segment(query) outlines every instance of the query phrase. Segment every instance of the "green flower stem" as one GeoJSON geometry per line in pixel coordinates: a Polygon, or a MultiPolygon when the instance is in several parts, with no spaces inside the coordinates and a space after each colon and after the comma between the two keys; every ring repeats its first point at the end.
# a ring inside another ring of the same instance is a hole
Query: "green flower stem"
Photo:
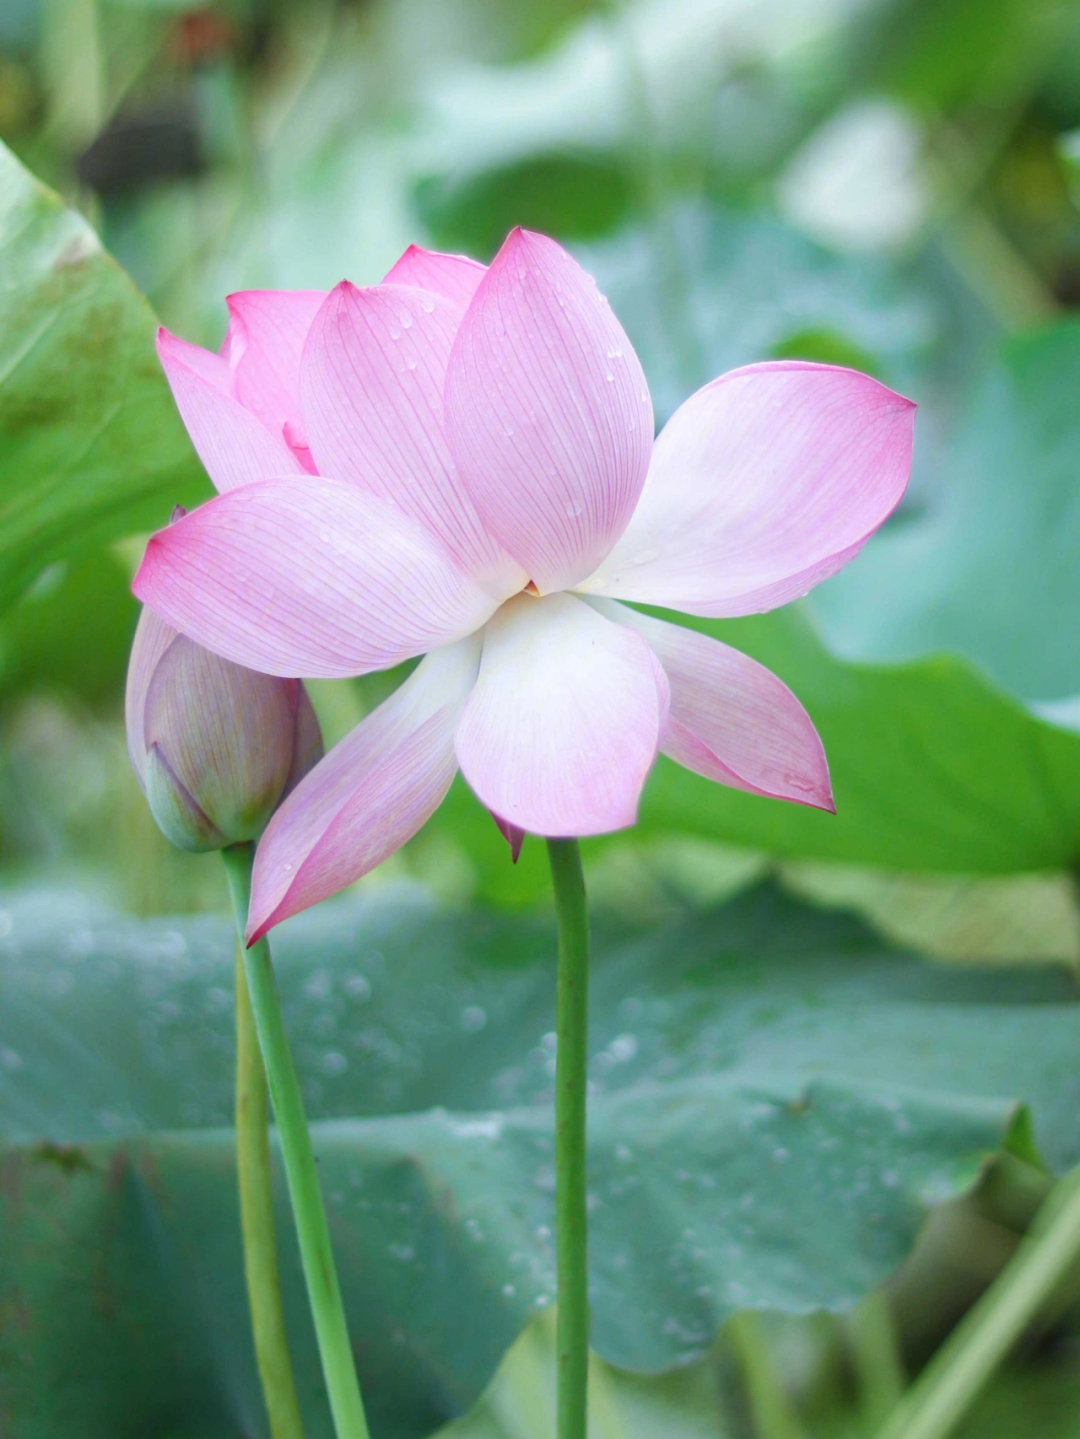
{"type": "Polygon", "coordinates": [[[237,945],[235,971],[237,1060],[235,1112],[240,1209],[245,1273],[257,1363],[272,1439],[303,1439],[303,1429],[290,1360],[281,1299],[274,1228],[268,1119],[269,1109],[266,1079],[244,969],[241,943],[237,945]]]}
{"type": "Polygon", "coordinates": [[[725,1334],[738,1362],[754,1435],[761,1439],[807,1439],[806,1432],[778,1374],[768,1337],[760,1313],[747,1310],[733,1315],[725,1327],[725,1334]]]}
{"type": "Polygon", "coordinates": [[[841,1321],[859,1395],[861,1418],[868,1434],[887,1420],[903,1396],[906,1379],[891,1306],[885,1291],[878,1289],[872,1291],[841,1321]]]}
{"type": "MultiPolygon", "coordinates": [[[[337,1439],[370,1439],[348,1334],[311,1141],[285,1028],[268,945],[262,939],[244,951],[244,965],[257,1032],[268,1079],[322,1366],[337,1439]]],[[[249,902],[254,847],[249,842],[222,850],[238,929],[243,933],[249,902]]]]}
{"type": "Polygon", "coordinates": [[[586,1439],[589,1329],[586,1194],[586,1116],[588,969],[588,922],[584,881],[577,841],[572,839],[547,840],[558,922],[558,937],[555,1166],[556,1174],[557,1328],[557,1439],[586,1439]]]}
{"type": "Polygon", "coordinates": [[[878,1433],[877,1439],[945,1439],[954,1429],[990,1377],[1080,1257],[1080,1169],[1072,1171],[1054,1187],[1014,1256],[932,1359],[878,1433]]]}

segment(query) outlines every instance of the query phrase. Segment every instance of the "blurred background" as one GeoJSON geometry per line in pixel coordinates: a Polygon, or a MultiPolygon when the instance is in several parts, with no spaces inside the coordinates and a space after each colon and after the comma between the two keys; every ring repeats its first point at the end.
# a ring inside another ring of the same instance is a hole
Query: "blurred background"
{"type": "MultiPolygon", "coordinates": [[[[864,557],[811,599],[814,624],[843,659],[897,660],[945,647],[965,654],[995,684],[1066,719],[1080,680],[1080,617],[1069,542],[1080,537],[1059,455],[1053,494],[1025,493],[1048,445],[1065,432],[1078,369],[1074,346],[1026,382],[1034,405],[1052,389],[1036,455],[1020,441],[981,436],[979,413],[1001,411],[984,379],[1009,339],[1065,317],[1080,299],[1080,6],[1049,0],[536,0],[223,0],[4,0],[0,10],[0,136],[29,167],[84,213],[172,330],[208,346],[220,343],[230,289],[373,283],[412,240],[488,258],[516,222],[557,235],[594,271],[641,353],[661,422],[693,388],[727,367],[774,355],[858,365],[920,402],[916,469],[905,505],[864,557]],[[1035,511],[1063,550],[1011,550],[1035,511]],[[1033,574],[1057,608],[1037,641],[1027,608],[1033,574]],[[989,501],[985,473],[1011,445],[1013,465],[989,501]]],[[[0,864],[7,875],[74,872],[128,909],[158,912],[220,905],[218,866],[173,855],[154,830],[127,769],[119,712],[135,608],[126,587],[141,541],[81,549],[39,572],[0,628],[0,864]]],[[[1072,887],[1059,876],[992,881],[912,879],[804,863],[791,882],[868,907],[879,921],[944,952],[1078,954],[1072,887]]],[[[610,843],[592,864],[597,897],[662,909],[674,890],[717,896],[763,866],[760,850],[669,838],[610,843]]],[[[448,897],[493,893],[526,904],[544,892],[542,864],[508,875],[496,842],[477,821],[462,840],[462,795],[389,869],[417,873],[448,897]]],[[[314,686],[328,740],[337,739],[394,681],[314,686]]]]}

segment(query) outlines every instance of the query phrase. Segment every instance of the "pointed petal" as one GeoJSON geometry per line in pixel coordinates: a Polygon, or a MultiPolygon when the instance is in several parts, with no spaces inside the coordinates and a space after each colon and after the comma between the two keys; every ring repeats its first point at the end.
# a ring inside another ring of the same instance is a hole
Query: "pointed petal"
{"type": "Polygon", "coordinates": [[[413,836],[443,799],[457,769],[453,744],[454,727],[478,670],[480,638],[471,638],[430,654],[402,686],[331,751],[276,812],[257,848],[247,940],[253,942],[279,921],[322,900],[368,872],[413,836]]]}
{"type": "Polygon", "coordinates": [[[653,437],[652,409],[644,376],[631,344],[590,277],[553,240],[517,229],[510,235],[483,279],[461,324],[450,359],[446,390],[446,421],[452,452],[485,526],[520,563],[541,594],[571,586],[593,572],[628,523],[645,479],[653,437]]]}
{"type": "Polygon", "coordinates": [[[242,291],[230,295],[227,301],[230,319],[228,355],[235,397],[275,436],[284,435],[286,425],[294,437],[300,433],[299,369],[301,353],[313,320],[326,297],[325,291],[242,291]]]}
{"type": "Polygon", "coordinates": [[[666,606],[702,615],[731,616],[767,610],[799,597],[844,565],[892,511],[903,494],[910,470],[914,405],[864,374],[831,366],[784,361],[755,365],[729,373],[699,390],[674,414],[657,441],[647,483],[627,532],[580,591],[666,606]]]}
{"type": "Polygon", "coordinates": [[[518,861],[525,836],[525,831],[517,826],[506,821],[493,811],[489,811],[496,826],[510,848],[512,863],[516,865],[518,861]]]}
{"type": "Polygon", "coordinates": [[[140,614],[130,654],[125,693],[125,722],[129,757],[141,788],[145,789],[144,773],[146,764],[145,715],[146,698],[157,665],[169,647],[178,636],[178,631],[169,626],[150,609],[144,608],[140,614]]]}
{"type": "Polygon", "coordinates": [[[486,272],[487,267],[465,256],[435,252],[411,244],[383,279],[384,284],[407,285],[422,289],[441,296],[453,302],[462,310],[467,306],[486,272]]]}
{"type": "Polygon", "coordinates": [[[589,602],[603,615],[642,634],[663,666],[670,684],[670,718],[660,749],[681,765],[716,782],[753,793],[790,800],[835,813],[825,753],[813,723],[798,699],[776,675],[748,656],[708,636],[634,611],[613,601],[597,599],[589,602]]]}
{"type": "Polygon", "coordinates": [[[269,430],[219,383],[221,376],[212,362],[228,369],[225,361],[160,329],[157,338],[157,351],[182,418],[196,450],[213,484],[222,493],[258,480],[299,471],[303,468],[282,438],[269,430]]]}
{"type": "Polygon", "coordinates": [[[499,600],[522,589],[528,578],[485,531],[467,494],[461,488],[442,428],[442,394],[447,362],[461,312],[450,302],[428,292],[401,286],[380,286],[360,290],[344,281],[333,291],[312,326],[301,367],[301,389],[307,440],[318,470],[390,500],[429,529],[499,600]]]}
{"type": "Polygon", "coordinates": [[[540,599],[525,594],[503,605],[486,627],[479,677],[457,727],[456,746],[461,771],[482,802],[508,825],[548,837],[590,835],[622,828],[635,822],[639,795],[654,758],[666,718],[667,681],[642,637],[608,621],[571,595],[560,594],[540,599]]]}
{"type": "Polygon", "coordinates": [[[387,502],[350,486],[313,475],[251,484],[213,499],[152,537],[133,585],[134,593],[184,634],[224,657],[264,673],[284,676],[339,677],[386,667],[474,632],[489,617],[496,603],[473,583],[427,532],[387,502]]]}

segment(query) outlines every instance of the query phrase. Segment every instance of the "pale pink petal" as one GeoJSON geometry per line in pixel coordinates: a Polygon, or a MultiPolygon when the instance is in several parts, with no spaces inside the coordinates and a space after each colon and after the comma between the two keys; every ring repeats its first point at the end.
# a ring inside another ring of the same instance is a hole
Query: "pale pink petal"
{"type": "Polygon", "coordinates": [[[683,766],[714,781],[749,792],[797,802],[834,812],[827,762],[819,736],[800,701],[776,675],[751,658],[709,636],[648,616],[609,600],[597,599],[590,601],[601,614],[642,634],[659,660],[670,682],[670,716],[660,749],[683,766]]]}
{"type": "Polygon", "coordinates": [[[443,387],[447,362],[460,318],[460,309],[435,294],[403,286],[380,286],[360,290],[344,281],[331,293],[311,328],[301,367],[301,391],[307,440],[318,470],[386,498],[427,527],[498,600],[522,589],[529,578],[482,527],[472,502],[459,483],[442,427],[443,387]]]}
{"type": "Polygon", "coordinates": [[[144,773],[146,761],[146,750],[144,717],[147,693],[158,663],[178,635],[178,631],[170,627],[151,610],[144,608],[140,614],[130,654],[125,693],[125,722],[129,756],[140,786],[144,788],[144,773]]]}
{"type": "Polygon", "coordinates": [[[157,351],[182,418],[196,450],[214,486],[223,493],[258,480],[302,471],[302,466],[279,433],[275,435],[219,384],[221,376],[209,362],[214,361],[228,370],[225,361],[160,329],[157,338],[157,351]]]}
{"type": "Polygon", "coordinates": [[[435,252],[411,244],[383,279],[384,284],[407,285],[440,295],[456,304],[463,310],[469,303],[488,267],[465,256],[435,252]]]}
{"type": "Polygon", "coordinates": [[[303,457],[304,450],[299,393],[300,356],[310,327],[327,294],[323,291],[244,291],[230,295],[227,301],[229,312],[228,359],[233,379],[233,393],[273,434],[284,436],[287,443],[303,457]]]}
{"type": "Polygon", "coordinates": [[[522,594],[503,605],[485,628],[480,674],[457,728],[456,745],[461,771],[482,802],[508,826],[549,837],[597,834],[623,828],[635,821],[640,792],[656,754],[667,716],[668,686],[662,670],[643,639],[621,625],[613,625],[573,595],[560,594],[542,598],[522,594]]]}
{"type": "Polygon", "coordinates": [[[903,494],[910,468],[915,405],[864,374],[830,366],[786,361],[759,364],[729,373],[699,390],[675,413],[656,442],[648,478],[635,514],[621,539],[596,572],[579,588],[584,592],[661,605],[704,615],[733,616],[766,610],[799,597],[845,564],[892,511],[903,494]]]}
{"type": "Polygon", "coordinates": [[[524,568],[541,594],[569,587],[593,572],[628,523],[645,479],[653,437],[652,407],[642,369],[624,332],[592,280],[560,246],[545,237],[515,229],[493,261],[462,322],[451,354],[446,384],[447,430],[459,471],[485,525],[524,568]]]}
{"type": "Polygon", "coordinates": [[[158,328],[156,340],[159,357],[168,370],[167,360],[182,363],[222,393],[232,394],[232,372],[224,353],[218,354],[173,335],[163,327],[158,328]]]}
{"type": "Polygon", "coordinates": [[[247,934],[249,944],[283,919],[322,900],[368,872],[408,840],[440,804],[457,769],[452,736],[463,705],[476,678],[480,647],[478,636],[430,654],[407,681],[330,752],[278,809],[257,847],[247,934]]]}
{"type": "Polygon", "coordinates": [[[496,606],[424,529],[383,500],[345,484],[313,475],[253,483],[212,500],[152,537],[133,586],[136,595],[187,636],[224,657],[264,673],[285,676],[338,677],[384,668],[474,632],[496,606]]]}
{"type": "Polygon", "coordinates": [[[323,757],[324,747],[320,724],[306,687],[301,683],[297,685],[293,752],[289,773],[282,791],[282,798],[290,794],[323,757]]]}

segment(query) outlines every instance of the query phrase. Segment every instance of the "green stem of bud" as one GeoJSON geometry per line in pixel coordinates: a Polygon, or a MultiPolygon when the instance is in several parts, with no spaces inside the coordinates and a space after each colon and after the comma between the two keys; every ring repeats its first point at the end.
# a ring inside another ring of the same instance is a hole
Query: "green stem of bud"
{"type": "Polygon", "coordinates": [[[269,1105],[266,1078],[244,971],[242,947],[238,941],[235,972],[237,1058],[235,1111],[240,1209],[245,1272],[257,1364],[272,1439],[303,1439],[303,1429],[287,1342],[280,1289],[273,1216],[270,1148],[268,1131],[269,1105]]]}
{"type": "MultiPolygon", "coordinates": [[[[244,968],[277,1126],[311,1310],[337,1439],[370,1439],[351,1349],[312,1144],[286,1032],[268,945],[261,939],[244,951],[244,968]]],[[[247,842],[222,850],[238,931],[243,934],[249,903],[254,846],[247,842]]]]}

